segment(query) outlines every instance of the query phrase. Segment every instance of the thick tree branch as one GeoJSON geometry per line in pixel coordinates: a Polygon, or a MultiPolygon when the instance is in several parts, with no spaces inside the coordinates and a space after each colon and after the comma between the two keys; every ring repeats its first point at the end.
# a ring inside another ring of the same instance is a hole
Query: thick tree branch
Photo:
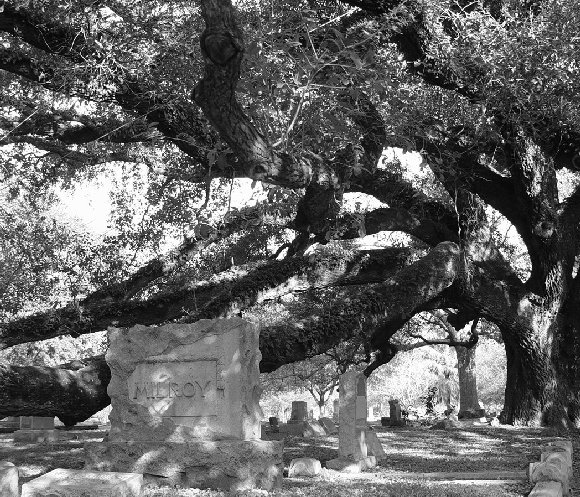
{"type": "MultiPolygon", "coordinates": [[[[317,319],[307,319],[289,326],[278,326],[262,329],[260,336],[260,349],[262,353],[261,372],[271,372],[280,365],[318,355],[347,338],[362,334],[371,334],[373,322],[398,321],[408,319],[419,305],[437,295],[454,281],[458,266],[458,250],[454,244],[445,243],[438,246],[425,258],[402,270],[397,275],[383,283],[356,293],[351,302],[341,303],[341,310],[334,309],[332,314],[324,314],[317,319]]],[[[42,368],[15,371],[9,366],[3,368],[4,376],[2,383],[9,386],[3,390],[9,395],[10,403],[1,403],[0,415],[24,415],[31,414],[58,415],[65,423],[70,424],[86,417],[106,405],[107,366],[102,358],[93,358],[89,366],[71,374],[64,369],[42,368]],[[79,397],[88,408],[80,413],[77,405],[74,409],[66,401],[78,402],[79,397]],[[38,378],[32,389],[29,384],[23,385],[24,378],[38,378]],[[39,404],[39,390],[44,392],[48,399],[39,404]],[[56,397],[54,383],[64,386],[56,397]],[[78,377],[82,378],[82,385],[78,386],[78,377]],[[57,399],[57,407],[51,399],[57,399]],[[96,399],[91,403],[86,399],[96,399]],[[33,404],[28,399],[35,399],[33,404]]]]}
{"type": "Polygon", "coordinates": [[[365,175],[352,180],[350,191],[366,193],[387,204],[392,208],[400,208],[407,211],[409,215],[415,216],[419,219],[424,219],[428,222],[436,223],[442,227],[437,229],[451,236],[451,232],[459,234],[457,215],[453,209],[451,202],[440,201],[431,199],[422,191],[416,188],[399,173],[385,169],[380,169],[371,175],[365,175]]]}
{"type": "Polygon", "coordinates": [[[83,421],[108,405],[110,401],[106,389],[112,375],[103,355],[54,367],[32,366],[15,366],[0,363],[0,417],[25,415],[48,416],[57,416],[66,425],[71,426],[78,422],[83,421]]]}
{"type": "Polygon", "coordinates": [[[0,69],[22,77],[29,81],[39,84],[48,89],[58,91],[70,92],[70,88],[69,83],[62,78],[56,75],[55,71],[46,63],[40,61],[19,50],[12,49],[8,49],[0,47],[0,69]]]}
{"type": "Polygon", "coordinates": [[[244,48],[243,37],[234,17],[234,10],[229,0],[218,2],[214,0],[202,0],[202,13],[206,26],[200,40],[201,50],[205,60],[205,71],[203,79],[198,83],[193,93],[193,98],[203,111],[205,115],[239,159],[238,169],[242,171],[242,175],[258,180],[281,184],[293,188],[306,187],[312,180],[329,188],[338,187],[339,180],[331,169],[308,158],[294,158],[287,154],[278,154],[263,135],[258,131],[237,101],[235,92],[240,73],[240,69],[244,48]]]}
{"type": "Polygon", "coordinates": [[[52,140],[57,140],[66,145],[77,144],[84,144],[96,141],[107,143],[133,143],[150,141],[161,136],[155,129],[150,127],[145,120],[139,119],[123,121],[112,118],[107,118],[100,122],[83,115],[68,111],[34,112],[25,113],[17,120],[12,119],[0,118],[0,126],[5,129],[8,136],[25,136],[30,135],[52,140]]]}
{"type": "Polygon", "coordinates": [[[36,137],[30,136],[13,136],[9,135],[0,140],[0,145],[15,144],[26,144],[31,145],[40,150],[47,152],[46,156],[51,156],[58,157],[70,164],[75,168],[80,168],[87,165],[92,165],[115,161],[124,162],[135,162],[135,159],[123,152],[86,153],[66,147],[57,142],[36,137]]]}
{"type": "Polygon", "coordinates": [[[236,314],[241,310],[270,298],[274,298],[295,290],[338,285],[382,281],[408,262],[409,251],[393,249],[382,251],[374,251],[370,254],[354,253],[349,257],[332,255],[318,259],[310,257],[273,261],[248,268],[229,271],[215,277],[210,282],[202,282],[152,297],[145,301],[119,301],[110,299],[104,291],[89,297],[78,304],[0,324],[0,349],[27,342],[42,340],[66,334],[78,335],[103,330],[110,326],[126,327],[138,324],[151,325],[186,318],[189,322],[204,318],[228,317],[236,314]]]}
{"type": "Polygon", "coordinates": [[[460,347],[470,348],[474,345],[471,340],[463,341],[456,341],[451,338],[445,339],[431,339],[423,337],[421,334],[408,333],[408,337],[414,338],[420,340],[420,342],[412,344],[400,345],[397,346],[400,351],[408,351],[416,349],[424,346],[441,345],[446,345],[456,347],[462,346],[460,347]]]}
{"type": "Polygon", "coordinates": [[[381,208],[361,214],[348,214],[337,219],[335,230],[339,239],[352,239],[385,231],[402,231],[431,246],[446,241],[458,242],[457,233],[452,231],[445,225],[431,220],[414,216],[404,209],[400,208],[381,208]]]}
{"type": "Polygon", "coordinates": [[[232,216],[228,221],[215,226],[203,223],[198,224],[193,231],[183,242],[180,246],[166,254],[150,260],[126,280],[108,285],[97,290],[86,297],[84,301],[85,305],[98,303],[102,301],[126,301],[134,297],[156,280],[167,276],[212,245],[234,234],[249,228],[254,228],[251,223],[255,218],[256,208],[250,207],[238,211],[238,216],[232,216]]]}
{"type": "Polygon", "coordinates": [[[459,251],[456,245],[448,241],[437,246],[425,257],[397,273],[394,277],[373,287],[367,286],[360,291],[355,300],[342,302],[341,310],[335,309],[325,315],[325,319],[317,318],[302,320],[283,327],[275,327],[265,331],[260,339],[269,340],[270,335],[286,336],[282,346],[278,343],[275,350],[265,343],[261,347],[263,355],[262,366],[265,371],[270,371],[287,362],[292,362],[323,353],[335,344],[358,334],[369,335],[373,348],[380,350],[382,344],[387,342],[397,329],[413,315],[419,307],[436,297],[453,283],[459,270],[459,251]],[[283,348],[283,356],[275,351],[283,348]]]}

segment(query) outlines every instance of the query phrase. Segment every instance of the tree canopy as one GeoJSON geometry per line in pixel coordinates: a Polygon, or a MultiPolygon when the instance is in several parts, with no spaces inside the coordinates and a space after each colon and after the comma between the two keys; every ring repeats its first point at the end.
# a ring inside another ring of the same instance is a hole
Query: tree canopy
{"type": "MultiPolygon", "coordinates": [[[[0,348],[67,334],[74,336],[113,327],[240,315],[261,322],[262,371],[320,354],[343,342],[365,348],[370,370],[390,360],[398,351],[392,336],[421,311],[444,309],[456,330],[478,317],[497,325],[506,349],[508,375],[503,419],[511,423],[577,424],[580,417],[579,309],[580,286],[577,274],[580,163],[578,27],[580,7],[573,2],[366,0],[288,2],[283,0],[109,1],[5,0],[0,12],[0,75],[4,89],[0,101],[3,204],[22,205],[39,216],[54,189],[104,176],[119,184],[114,197],[114,235],[80,243],[74,264],[42,263],[42,249],[28,255],[46,275],[35,299],[40,307],[30,313],[30,304],[2,309],[0,348]],[[210,205],[229,205],[228,187],[238,177],[263,184],[264,193],[255,206],[218,212],[210,205]],[[44,284],[67,268],[79,268],[82,286],[64,285],[71,302],[49,307],[44,284]],[[363,236],[386,232],[404,232],[398,243],[370,251],[354,243],[363,236]],[[421,169],[386,157],[389,146],[421,154],[421,169]],[[374,197],[377,207],[349,209],[347,200],[356,194],[374,197]],[[263,307],[290,300],[286,314],[265,313],[263,307]],[[171,237],[182,241],[174,250],[163,250],[171,237]],[[503,235],[512,226],[514,237],[503,235]]],[[[25,390],[3,388],[2,415],[63,411],[34,395],[47,384],[39,381],[25,390]]],[[[94,389],[85,394],[103,404],[108,372],[101,356],[66,369],[70,383],[94,375],[94,389]]],[[[21,372],[6,364],[0,370],[2,384],[14,385],[21,372]]],[[[25,237],[40,229],[34,213],[26,230],[15,229],[25,237]]],[[[50,370],[35,371],[49,382],[50,370]]]]}

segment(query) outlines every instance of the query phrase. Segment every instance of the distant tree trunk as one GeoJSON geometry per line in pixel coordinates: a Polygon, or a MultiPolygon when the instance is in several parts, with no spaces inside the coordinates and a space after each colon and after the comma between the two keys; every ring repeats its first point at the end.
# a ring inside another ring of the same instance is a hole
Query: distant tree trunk
{"type": "Polygon", "coordinates": [[[326,402],[324,398],[324,394],[321,394],[318,402],[319,412],[319,418],[325,416],[325,404],[326,402]]]}
{"type": "Polygon", "coordinates": [[[472,347],[454,347],[457,355],[458,363],[459,397],[460,404],[458,416],[461,418],[466,417],[474,417],[479,415],[480,409],[477,391],[476,358],[476,345],[472,347]]]}

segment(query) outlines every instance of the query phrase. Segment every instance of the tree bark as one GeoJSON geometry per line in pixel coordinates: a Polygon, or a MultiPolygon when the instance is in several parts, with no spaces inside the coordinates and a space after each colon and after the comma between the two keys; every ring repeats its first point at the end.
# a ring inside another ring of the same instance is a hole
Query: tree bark
{"type": "MultiPolygon", "coordinates": [[[[532,385],[536,380],[532,371],[527,368],[525,364],[525,357],[528,351],[521,349],[518,344],[506,343],[507,375],[504,404],[504,408],[500,416],[500,421],[505,424],[529,426],[540,426],[542,418],[542,405],[532,385]]],[[[537,367],[538,376],[542,376],[548,372],[538,371],[539,365],[537,367]]]]}
{"type": "Polygon", "coordinates": [[[454,347],[457,355],[458,363],[459,397],[460,403],[458,416],[461,418],[466,417],[472,417],[477,415],[480,409],[477,388],[476,359],[476,345],[472,347],[454,347]]]}
{"type": "Polygon", "coordinates": [[[67,426],[71,426],[88,418],[93,414],[107,406],[110,402],[106,389],[111,377],[110,371],[102,355],[88,359],[61,365],[56,368],[36,366],[16,366],[0,364],[0,417],[25,415],[46,416],[56,416],[67,426]]]}

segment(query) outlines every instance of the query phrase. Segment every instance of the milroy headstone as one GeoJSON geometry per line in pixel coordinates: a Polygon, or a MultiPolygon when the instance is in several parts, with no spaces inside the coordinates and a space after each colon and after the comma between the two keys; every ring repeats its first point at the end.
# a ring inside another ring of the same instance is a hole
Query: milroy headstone
{"type": "Polygon", "coordinates": [[[259,363],[261,356],[258,346],[259,334],[257,327],[239,318],[202,320],[192,324],[171,324],[159,327],[136,326],[130,329],[109,329],[110,346],[106,356],[112,375],[108,390],[112,407],[110,416],[111,426],[106,442],[86,444],[86,468],[104,471],[126,471],[162,476],[182,485],[203,488],[216,488],[234,491],[251,488],[273,489],[280,484],[282,472],[282,441],[260,441],[262,412],[260,408],[259,363]]]}

